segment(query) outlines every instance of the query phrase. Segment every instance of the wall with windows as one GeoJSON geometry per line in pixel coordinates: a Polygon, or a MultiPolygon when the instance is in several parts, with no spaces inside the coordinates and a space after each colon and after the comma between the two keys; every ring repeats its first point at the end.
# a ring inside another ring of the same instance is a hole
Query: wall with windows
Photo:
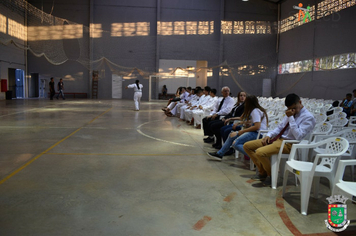
{"type": "MultiPolygon", "coordinates": [[[[229,0],[206,0],[202,1],[178,0],[101,1],[93,0],[70,1],[66,0],[57,1],[43,0],[33,0],[29,2],[45,12],[67,20],[60,24],[49,27],[42,27],[40,22],[29,22],[29,43],[35,48],[41,48],[44,43],[58,41],[57,45],[52,48],[61,48],[65,52],[48,53],[49,58],[30,55],[29,66],[30,70],[48,78],[53,75],[56,79],[62,77],[66,84],[66,91],[90,93],[91,81],[91,70],[97,70],[99,75],[99,98],[111,98],[112,73],[124,77],[123,86],[133,82],[138,78],[148,89],[148,75],[159,71],[159,60],[202,60],[208,62],[209,70],[207,84],[219,90],[224,85],[230,86],[234,94],[243,89],[252,94],[262,95],[262,78],[276,78],[276,38],[277,5],[260,0],[248,2],[229,0]]],[[[132,98],[132,90],[123,90],[123,98],[132,98]]],[[[143,99],[148,100],[148,93],[144,93],[143,99]]]]}
{"type": "Polygon", "coordinates": [[[356,33],[356,28],[353,26],[356,21],[356,1],[352,0],[329,0],[327,1],[286,1],[281,4],[281,13],[278,61],[278,74],[276,84],[276,96],[284,96],[291,92],[297,93],[301,96],[306,97],[333,99],[342,99],[346,93],[350,93],[354,89],[356,89],[356,79],[355,81],[356,69],[355,59],[356,47],[354,40],[356,33]],[[301,3],[306,7],[309,5],[313,11],[313,17],[309,20],[298,20],[299,10],[292,7],[301,3]]]}
{"type": "MultiPolygon", "coordinates": [[[[24,16],[23,12],[13,11],[4,7],[0,6],[0,57],[0,79],[8,79],[8,72],[9,68],[14,69],[20,69],[25,70],[25,52],[23,49],[25,45],[26,32],[24,26],[24,16]]],[[[5,99],[5,92],[0,91],[0,99],[5,99]]],[[[8,86],[10,81],[7,81],[8,86]]]]}

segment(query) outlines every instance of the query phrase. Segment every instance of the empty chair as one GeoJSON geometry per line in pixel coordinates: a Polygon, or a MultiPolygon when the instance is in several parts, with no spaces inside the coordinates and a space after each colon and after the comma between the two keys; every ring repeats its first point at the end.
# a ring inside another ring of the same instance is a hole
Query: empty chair
{"type": "Polygon", "coordinates": [[[337,112],[339,113],[334,113],[331,115],[327,116],[328,121],[329,120],[332,120],[336,118],[346,118],[347,116],[348,115],[344,112],[337,112]]]}
{"type": "Polygon", "coordinates": [[[342,117],[340,118],[336,118],[332,120],[326,121],[333,125],[333,127],[331,133],[333,134],[338,132],[339,131],[343,129],[348,122],[348,119],[346,118],[342,118],[342,117]]]}
{"type": "MultiPolygon", "coordinates": [[[[356,154],[356,129],[355,129],[351,127],[350,128],[346,128],[334,134],[324,135],[316,135],[314,141],[317,142],[330,137],[342,137],[347,139],[349,143],[349,147],[347,151],[341,156],[341,159],[346,159],[355,158],[356,154]]],[[[322,152],[322,150],[320,150],[317,148],[313,150],[316,152],[322,152]]],[[[353,167],[351,170],[352,172],[352,177],[354,173],[354,171],[353,167]]]]}
{"type": "Polygon", "coordinates": [[[333,187],[332,194],[332,196],[337,195],[342,195],[348,198],[354,202],[355,204],[356,202],[356,182],[348,181],[343,180],[344,175],[346,166],[351,166],[352,170],[356,164],[356,160],[354,159],[352,160],[340,160],[338,164],[338,166],[335,177],[335,183],[333,187]]]}
{"type": "Polygon", "coordinates": [[[323,113],[316,113],[318,114],[314,114],[314,116],[316,120],[316,124],[323,123],[327,120],[327,115],[323,113]]]}
{"type": "MultiPolygon", "coordinates": [[[[335,183],[331,183],[330,176],[334,170],[335,164],[339,157],[345,153],[348,149],[349,145],[348,141],[344,138],[338,137],[332,137],[316,143],[306,144],[293,144],[290,155],[286,163],[283,182],[283,197],[285,197],[287,181],[289,172],[293,173],[299,179],[301,191],[301,214],[307,215],[307,211],[308,207],[310,192],[312,183],[314,177],[324,177],[328,178],[330,183],[330,190],[335,183]],[[298,149],[310,149],[315,148],[324,149],[323,153],[317,154],[313,162],[304,161],[300,161],[296,160],[296,154],[298,149]]],[[[314,184],[317,184],[314,180],[314,184]]]]}
{"type": "Polygon", "coordinates": [[[351,127],[356,127],[356,116],[350,116],[348,126],[351,127]]]}
{"type": "Polygon", "coordinates": [[[316,125],[312,133],[310,134],[309,143],[312,142],[313,142],[314,137],[317,135],[326,135],[330,134],[333,126],[329,123],[327,122],[323,122],[325,123],[320,123],[316,125]]]}

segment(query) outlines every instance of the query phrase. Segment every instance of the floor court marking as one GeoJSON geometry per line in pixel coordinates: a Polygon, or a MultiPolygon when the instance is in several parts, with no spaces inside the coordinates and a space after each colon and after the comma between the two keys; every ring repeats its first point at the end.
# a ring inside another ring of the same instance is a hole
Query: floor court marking
{"type": "Polygon", "coordinates": [[[101,116],[105,114],[111,110],[112,108],[112,107],[107,110],[93,119],[76,130],[50,147],[43,152],[39,154],[33,158],[17,169],[2,179],[0,181],[0,185],[4,183],[5,181],[9,179],[15,175],[23,169],[29,165],[43,155],[46,154],[55,147],[67,139],[72,136],[79,131],[85,126],[91,123],[101,116]]]}
{"type": "MultiPolygon", "coordinates": [[[[144,136],[157,141],[164,142],[172,144],[177,145],[188,147],[196,147],[192,145],[185,144],[174,142],[169,141],[153,137],[144,133],[140,130],[141,127],[147,124],[152,123],[150,122],[146,122],[142,124],[137,127],[137,132],[144,136]]],[[[158,121],[161,122],[163,121],[158,121]]],[[[156,122],[158,122],[157,120],[156,122]]]]}
{"type": "MultiPolygon", "coordinates": [[[[326,236],[331,236],[338,235],[334,233],[330,231],[331,232],[318,233],[302,234],[298,229],[293,223],[289,217],[285,209],[284,204],[284,200],[282,196],[282,189],[280,189],[277,195],[276,200],[276,205],[278,212],[279,215],[285,225],[290,231],[293,235],[298,236],[317,236],[321,235],[326,236]]],[[[347,228],[345,232],[339,232],[342,233],[346,233],[350,235],[356,235],[356,231],[347,231],[347,228]]],[[[327,214],[325,214],[325,219],[327,219],[327,214]]],[[[324,224],[324,221],[320,223],[324,224]]]]}

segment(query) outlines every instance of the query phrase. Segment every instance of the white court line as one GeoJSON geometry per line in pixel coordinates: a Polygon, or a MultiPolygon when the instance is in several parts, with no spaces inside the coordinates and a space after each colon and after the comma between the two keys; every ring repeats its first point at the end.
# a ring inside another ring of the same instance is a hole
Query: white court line
{"type": "Polygon", "coordinates": [[[13,113],[6,114],[2,115],[0,115],[0,119],[2,117],[9,116],[22,113],[27,113],[25,112],[36,110],[41,108],[32,108],[34,109],[24,110],[26,111],[21,111],[13,113]]]}
{"type": "MultiPolygon", "coordinates": [[[[137,132],[144,136],[155,140],[158,141],[164,142],[176,145],[184,146],[189,147],[196,147],[191,145],[178,143],[165,140],[153,137],[142,132],[140,129],[142,126],[147,124],[151,122],[147,122],[142,124],[137,127],[137,132]]],[[[161,122],[163,121],[158,121],[161,122]]],[[[156,122],[158,122],[157,120],[156,122]]]]}

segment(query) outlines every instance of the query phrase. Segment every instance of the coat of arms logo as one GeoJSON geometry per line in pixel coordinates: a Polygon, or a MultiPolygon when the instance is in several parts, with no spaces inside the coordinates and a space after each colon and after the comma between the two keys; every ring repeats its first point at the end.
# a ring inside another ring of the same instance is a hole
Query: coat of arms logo
{"type": "Polygon", "coordinates": [[[336,195],[326,198],[329,202],[328,207],[328,218],[325,222],[327,228],[332,231],[336,232],[340,232],[345,230],[348,226],[350,224],[350,220],[347,220],[347,208],[346,201],[349,199],[345,197],[340,195],[336,195]]]}

